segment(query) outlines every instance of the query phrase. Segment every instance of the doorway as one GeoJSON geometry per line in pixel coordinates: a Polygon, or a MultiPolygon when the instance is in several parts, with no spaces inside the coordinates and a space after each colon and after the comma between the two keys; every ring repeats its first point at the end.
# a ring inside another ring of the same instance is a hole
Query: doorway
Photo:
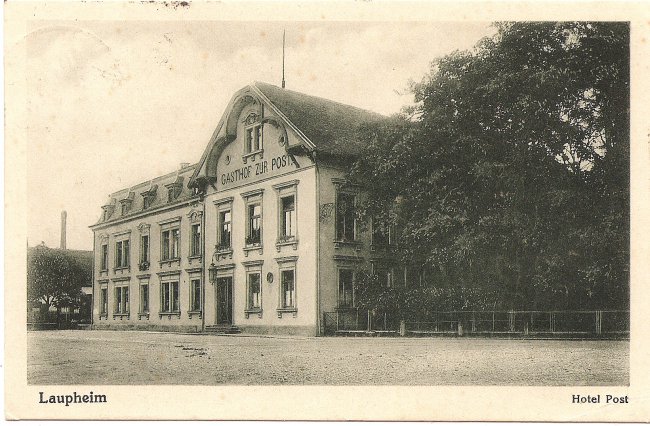
{"type": "Polygon", "coordinates": [[[233,277],[219,277],[217,280],[217,289],[216,293],[217,301],[216,305],[217,307],[217,313],[216,317],[218,326],[220,324],[229,325],[227,324],[232,324],[232,289],[233,277]]]}

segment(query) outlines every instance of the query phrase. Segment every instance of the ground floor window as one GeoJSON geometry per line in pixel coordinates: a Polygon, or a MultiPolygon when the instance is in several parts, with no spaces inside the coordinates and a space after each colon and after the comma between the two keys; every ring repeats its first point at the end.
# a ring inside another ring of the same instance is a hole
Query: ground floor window
{"type": "Polygon", "coordinates": [[[148,283],[146,284],[141,284],[140,287],[140,311],[141,313],[145,313],[149,312],[149,285],[148,283]]]}
{"type": "Polygon", "coordinates": [[[169,313],[172,312],[180,312],[179,295],[179,285],[178,281],[170,281],[161,283],[161,312],[169,313]]]}
{"type": "Polygon", "coordinates": [[[296,302],[295,297],[296,293],[295,282],[295,272],[292,268],[291,270],[281,270],[281,292],[282,296],[281,301],[282,308],[295,308],[295,304],[296,302]]]}
{"type": "Polygon", "coordinates": [[[197,312],[201,310],[201,279],[192,279],[190,283],[190,311],[197,312]]]}
{"type": "Polygon", "coordinates": [[[108,290],[105,286],[104,288],[101,288],[100,299],[100,313],[104,315],[108,314],[108,290]]]}
{"type": "Polygon", "coordinates": [[[129,286],[116,286],[115,289],[115,314],[127,314],[129,311],[129,286]]]}
{"type": "Polygon", "coordinates": [[[338,280],[339,280],[338,287],[338,308],[349,308],[354,306],[354,302],[353,297],[354,293],[353,288],[354,272],[350,269],[339,269],[338,280]]]}
{"type": "Polygon", "coordinates": [[[260,273],[254,272],[256,273],[249,273],[248,276],[248,304],[247,302],[248,309],[261,309],[261,280],[260,273]]]}

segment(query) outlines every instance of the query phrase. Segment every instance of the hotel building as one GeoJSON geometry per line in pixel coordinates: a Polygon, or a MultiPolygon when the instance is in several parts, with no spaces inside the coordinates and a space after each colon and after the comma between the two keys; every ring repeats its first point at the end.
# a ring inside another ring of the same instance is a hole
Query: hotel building
{"type": "Polygon", "coordinates": [[[385,239],[372,241],[372,232],[361,230],[355,220],[354,206],[361,195],[358,188],[345,183],[345,171],[361,146],[355,136],[360,124],[385,120],[383,116],[350,106],[257,82],[239,90],[232,98],[197,164],[185,164],[177,171],[111,194],[99,221],[93,227],[95,260],[93,290],[93,323],[95,328],[175,330],[319,335],[323,333],[323,316],[325,312],[354,310],[353,281],[356,267],[372,264],[386,256],[385,239]]]}

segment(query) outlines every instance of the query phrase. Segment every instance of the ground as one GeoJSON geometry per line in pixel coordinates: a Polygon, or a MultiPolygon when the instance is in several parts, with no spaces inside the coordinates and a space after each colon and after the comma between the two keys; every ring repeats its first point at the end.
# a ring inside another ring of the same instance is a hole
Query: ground
{"type": "Polygon", "coordinates": [[[478,338],[449,338],[281,337],[196,335],[131,331],[28,331],[28,384],[148,385],[153,384],[218,385],[223,384],[250,385],[584,385],[627,385],[629,381],[629,341],[517,340],[478,338]]]}

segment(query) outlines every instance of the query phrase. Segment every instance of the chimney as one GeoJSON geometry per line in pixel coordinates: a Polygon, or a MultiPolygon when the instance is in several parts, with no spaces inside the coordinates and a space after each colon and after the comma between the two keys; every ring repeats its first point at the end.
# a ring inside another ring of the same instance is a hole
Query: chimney
{"type": "Polygon", "coordinates": [[[61,212],[61,233],[60,248],[62,249],[66,249],[66,226],[67,214],[65,210],[61,212]]]}

